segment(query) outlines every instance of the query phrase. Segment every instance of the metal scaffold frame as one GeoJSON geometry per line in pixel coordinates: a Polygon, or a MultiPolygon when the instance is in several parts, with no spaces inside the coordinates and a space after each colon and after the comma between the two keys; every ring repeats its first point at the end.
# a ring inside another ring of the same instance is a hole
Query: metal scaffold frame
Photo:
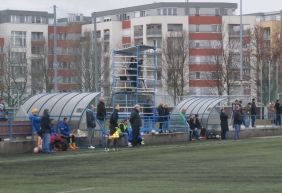
{"type": "Polygon", "coordinates": [[[121,107],[125,112],[129,112],[135,104],[139,104],[141,107],[148,106],[148,104],[153,107],[155,106],[156,87],[157,73],[157,58],[156,51],[155,47],[143,45],[137,45],[127,48],[113,51],[112,70],[112,105],[119,103],[121,107]]]}

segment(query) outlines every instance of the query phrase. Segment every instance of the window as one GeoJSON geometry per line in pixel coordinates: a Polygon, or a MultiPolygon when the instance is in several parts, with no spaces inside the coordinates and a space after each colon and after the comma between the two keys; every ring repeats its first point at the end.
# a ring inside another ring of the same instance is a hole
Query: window
{"type": "Polygon", "coordinates": [[[26,47],[26,32],[24,31],[12,31],[11,41],[11,45],[17,47],[26,47]]]}
{"type": "Polygon", "coordinates": [[[223,43],[219,40],[191,40],[190,43],[190,47],[193,48],[221,48],[222,44],[223,43]]]}
{"type": "Polygon", "coordinates": [[[216,15],[216,9],[214,8],[200,8],[199,11],[199,15],[205,15],[209,16],[210,15],[214,15],[212,16],[216,15]]]}
{"type": "Polygon", "coordinates": [[[32,23],[43,23],[41,17],[37,16],[32,16],[32,23]]]}
{"type": "Polygon", "coordinates": [[[25,64],[26,62],[26,53],[24,52],[11,52],[10,55],[10,62],[13,64],[25,64]]]}
{"type": "Polygon", "coordinates": [[[167,15],[172,16],[173,14],[173,16],[177,15],[177,8],[164,8],[160,9],[157,9],[157,13],[158,15],[162,15],[166,16],[167,15]]]}
{"type": "Polygon", "coordinates": [[[144,11],[140,11],[140,17],[144,17],[147,16],[146,13],[146,11],[142,10],[144,11]]]}
{"type": "Polygon", "coordinates": [[[36,40],[34,41],[38,40],[36,41],[40,40],[44,40],[43,33],[44,32],[31,32],[31,36],[33,37],[31,37],[33,41],[36,40]]]}
{"type": "Polygon", "coordinates": [[[168,31],[171,32],[175,31],[179,32],[183,31],[183,25],[181,24],[168,24],[168,31]]]}
{"type": "Polygon", "coordinates": [[[26,72],[27,68],[26,66],[20,66],[16,65],[18,66],[11,66],[11,72],[15,78],[16,77],[19,78],[24,77],[26,76],[26,72]]]}
{"type": "Polygon", "coordinates": [[[109,29],[105,29],[104,32],[104,40],[109,40],[110,36],[110,30],[109,29]]]}
{"type": "Polygon", "coordinates": [[[31,53],[34,54],[39,55],[44,53],[44,47],[42,46],[34,46],[36,45],[32,46],[31,53]]]}
{"type": "Polygon", "coordinates": [[[189,59],[189,63],[192,64],[216,64],[217,61],[222,61],[222,56],[190,56],[189,59]]]}
{"type": "Polygon", "coordinates": [[[221,25],[199,25],[199,32],[221,32],[221,25]]]}
{"type": "Polygon", "coordinates": [[[129,20],[129,18],[130,18],[128,14],[124,13],[123,15],[122,13],[122,20],[129,20]]]}
{"type": "Polygon", "coordinates": [[[200,79],[201,78],[200,73],[201,72],[196,72],[196,79],[200,79]]]}
{"type": "Polygon", "coordinates": [[[66,40],[66,33],[58,33],[57,36],[58,37],[57,40],[66,40]]]}
{"type": "Polygon", "coordinates": [[[31,60],[31,72],[34,73],[41,73],[42,69],[43,71],[43,67],[44,61],[43,60],[31,60]]]}
{"type": "Polygon", "coordinates": [[[162,10],[161,9],[157,9],[157,15],[160,15],[158,16],[162,15],[162,10]]]}
{"type": "Polygon", "coordinates": [[[10,22],[13,23],[20,23],[20,16],[15,15],[11,15],[10,18],[10,22]]]}
{"type": "Polygon", "coordinates": [[[189,15],[196,15],[197,13],[197,12],[196,8],[189,8],[189,15]]]}

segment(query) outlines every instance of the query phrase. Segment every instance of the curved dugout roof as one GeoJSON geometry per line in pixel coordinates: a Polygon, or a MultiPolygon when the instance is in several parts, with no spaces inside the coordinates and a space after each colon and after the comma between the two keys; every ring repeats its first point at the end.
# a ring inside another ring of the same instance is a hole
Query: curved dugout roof
{"type": "Polygon", "coordinates": [[[41,116],[43,113],[44,109],[49,109],[50,116],[54,119],[60,120],[63,117],[69,117],[69,119],[74,120],[80,121],[81,118],[87,107],[96,97],[100,95],[99,91],[98,93],[82,93],[74,92],[72,93],[54,93],[50,94],[48,93],[40,94],[33,96],[26,101],[21,107],[19,111],[18,111],[16,115],[17,117],[24,116],[31,113],[33,108],[37,108],[41,116]]]}
{"type": "Polygon", "coordinates": [[[117,54],[123,55],[134,56],[141,52],[143,52],[147,50],[151,50],[149,49],[155,50],[155,47],[146,45],[138,45],[134,46],[118,50],[115,50],[114,53],[117,54]]]}
{"type": "Polygon", "coordinates": [[[173,109],[172,114],[178,114],[180,113],[182,109],[186,109],[186,115],[193,115],[198,114],[199,118],[202,123],[203,127],[207,128],[216,126],[220,123],[219,118],[220,111],[220,107],[227,106],[228,106],[237,99],[244,100],[249,100],[249,96],[191,96],[186,98],[182,101],[173,109]]]}

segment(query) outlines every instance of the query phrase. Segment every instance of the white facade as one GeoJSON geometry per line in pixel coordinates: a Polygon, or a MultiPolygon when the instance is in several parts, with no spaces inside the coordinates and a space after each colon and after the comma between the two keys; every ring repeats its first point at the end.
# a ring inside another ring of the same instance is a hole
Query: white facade
{"type": "MultiPolygon", "coordinates": [[[[28,74],[27,78],[26,93],[27,95],[31,94],[32,87],[31,80],[31,73],[32,47],[32,32],[38,32],[43,33],[43,37],[44,37],[47,44],[48,36],[48,24],[36,24],[16,23],[4,23],[0,24],[0,29],[2,36],[3,34],[4,42],[4,52],[18,52],[25,53],[26,60],[27,66],[27,70],[28,74]],[[22,32],[21,35],[22,41],[19,46],[17,43],[13,42],[14,39],[15,41],[15,34],[19,34],[17,33],[22,32]]],[[[17,78],[17,82],[21,82],[24,81],[23,78],[17,78]]],[[[15,92],[17,91],[13,91],[11,92],[15,92]]]]}

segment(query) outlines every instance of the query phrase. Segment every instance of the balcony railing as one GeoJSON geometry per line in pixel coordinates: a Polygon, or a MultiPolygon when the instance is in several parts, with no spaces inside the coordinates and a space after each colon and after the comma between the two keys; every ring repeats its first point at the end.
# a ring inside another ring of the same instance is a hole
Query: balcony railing
{"type": "Polygon", "coordinates": [[[143,37],[143,31],[134,31],[134,38],[143,37]]]}
{"type": "MultiPolygon", "coordinates": [[[[240,36],[240,31],[229,31],[229,36],[240,36]]],[[[245,36],[246,36],[250,35],[250,31],[249,30],[247,31],[243,31],[242,35],[245,36]]]]}
{"type": "Polygon", "coordinates": [[[162,30],[160,29],[147,29],[147,36],[162,36],[162,30]]]}

